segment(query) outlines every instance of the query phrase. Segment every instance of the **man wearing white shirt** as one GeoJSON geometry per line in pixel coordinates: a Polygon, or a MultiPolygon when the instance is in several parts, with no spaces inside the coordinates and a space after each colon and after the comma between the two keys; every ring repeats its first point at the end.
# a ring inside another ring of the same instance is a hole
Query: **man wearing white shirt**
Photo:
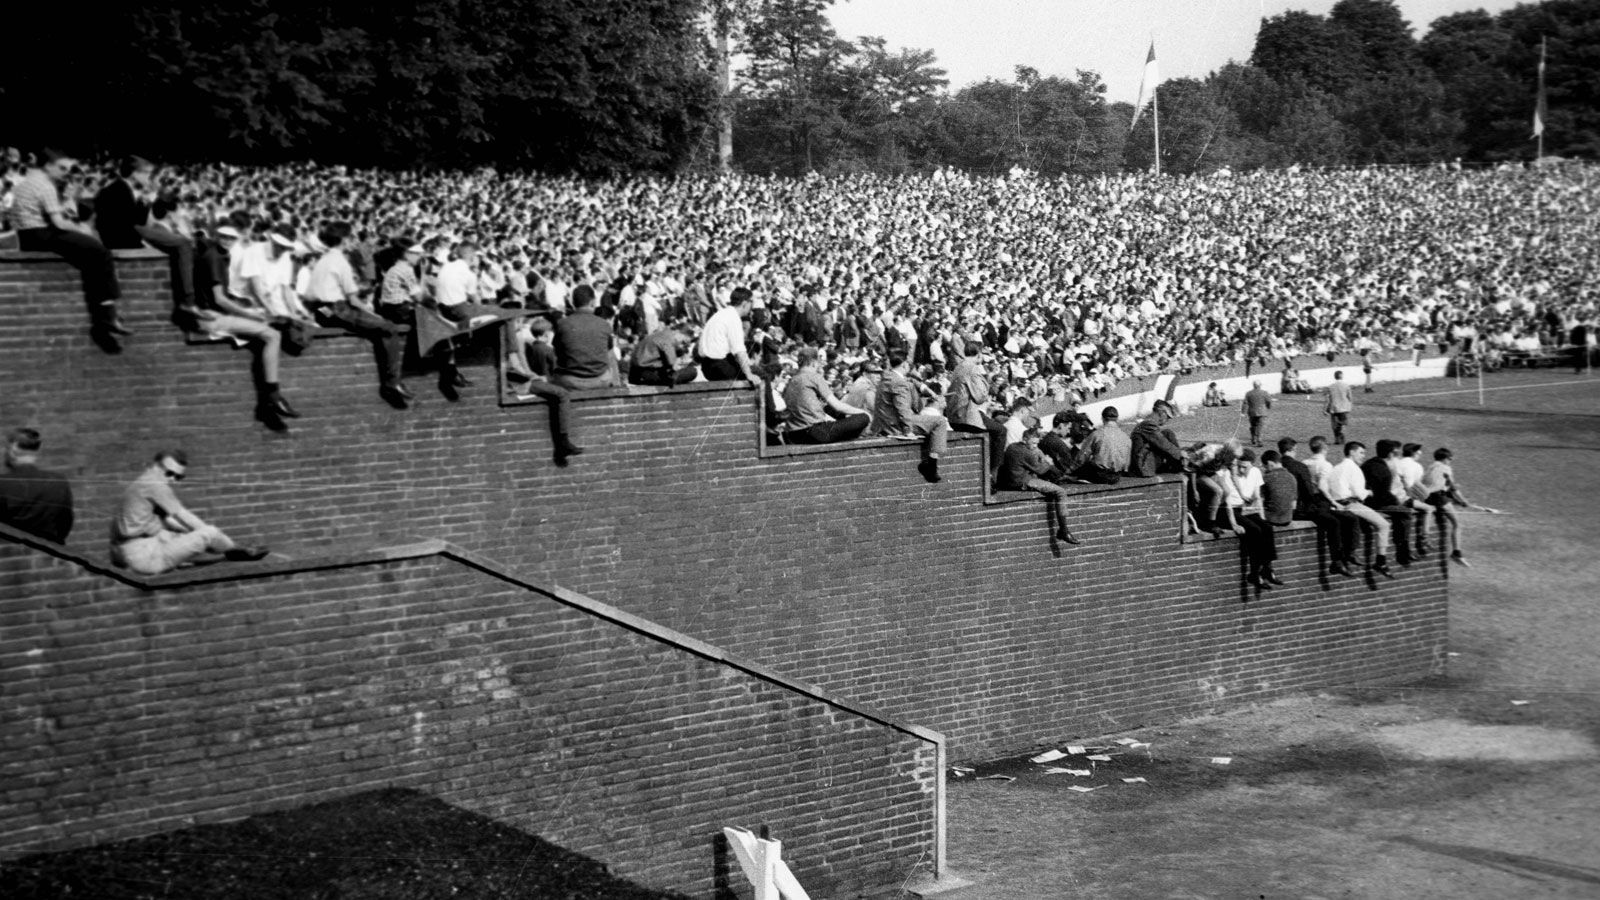
{"type": "Polygon", "coordinates": [[[1375,542],[1369,540],[1369,550],[1374,556],[1372,570],[1386,577],[1393,577],[1388,569],[1387,558],[1383,550],[1389,543],[1391,525],[1387,518],[1366,506],[1364,502],[1370,495],[1361,465],[1366,460],[1367,450],[1363,443],[1351,441],[1344,446],[1344,460],[1333,467],[1327,478],[1327,494],[1336,507],[1357,517],[1372,528],[1376,535],[1375,542]]]}
{"type": "Polygon", "coordinates": [[[750,381],[758,381],[751,369],[745,345],[743,319],[749,316],[752,308],[753,296],[749,288],[739,287],[732,292],[728,305],[718,310],[706,322],[696,348],[704,375],[708,381],[737,380],[741,377],[750,381]]]}
{"type": "Polygon", "coordinates": [[[363,296],[352,265],[341,245],[352,231],[345,223],[333,223],[323,227],[316,238],[328,248],[312,267],[307,290],[308,304],[321,325],[338,328],[371,340],[375,359],[380,375],[380,397],[397,408],[405,408],[411,395],[401,381],[406,328],[377,314],[363,296]]]}
{"type": "Polygon", "coordinates": [[[438,272],[435,289],[435,300],[441,311],[468,302],[476,302],[479,290],[478,279],[474,267],[476,256],[476,246],[470,242],[463,242],[456,249],[456,258],[445,263],[438,272]]]}

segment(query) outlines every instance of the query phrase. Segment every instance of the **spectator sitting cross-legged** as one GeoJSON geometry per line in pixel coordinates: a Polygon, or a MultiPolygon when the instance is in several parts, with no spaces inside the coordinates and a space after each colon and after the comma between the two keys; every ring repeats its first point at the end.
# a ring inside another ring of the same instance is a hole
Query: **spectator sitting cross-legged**
{"type": "Polygon", "coordinates": [[[111,528],[111,557],[115,564],[143,575],[157,575],[179,567],[221,561],[253,561],[265,557],[269,551],[263,547],[238,547],[228,536],[187,509],[176,496],[172,485],[186,477],[188,460],[182,450],[164,450],[156,454],[152,462],[126,489],[111,528]]]}
{"type": "Polygon", "coordinates": [[[36,464],[42,441],[38,431],[31,428],[18,428],[11,432],[6,447],[3,470],[0,474],[0,522],[23,531],[57,543],[65,543],[74,523],[73,499],[69,482],[63,474],[39,468],[36,464]]]}
{"type": "Polygon", "coordinates": [[[786,442],[801,444],[825,444],[855,439],[867,428],[871,420],[865,410],[850,405],[838,399],[821,372],[821,353],[815,347],[802,347],[798,354],[798,370],[784,389],[786,442]]]}

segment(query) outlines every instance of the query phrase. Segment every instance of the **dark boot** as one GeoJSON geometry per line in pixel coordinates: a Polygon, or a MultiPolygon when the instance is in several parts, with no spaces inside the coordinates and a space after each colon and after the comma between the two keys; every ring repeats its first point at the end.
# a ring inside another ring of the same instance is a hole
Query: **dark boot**
{"type": "Polygon", "coordinates": [[[939,483],[942,479],[938,470],[938,460],[934,458],[927,458],[922,461],[917,468],[919,472],[928,483],[939,483]]]}

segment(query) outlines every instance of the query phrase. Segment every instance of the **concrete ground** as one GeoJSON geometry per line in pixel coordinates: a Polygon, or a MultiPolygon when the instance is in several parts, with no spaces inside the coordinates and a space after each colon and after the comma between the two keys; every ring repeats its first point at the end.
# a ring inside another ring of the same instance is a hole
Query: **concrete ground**
{"type": "MultiPolygon", "coordinates": [[[[1150,724],[1121,734],[1075,738],[1069,743],[1105,748],[1111,760],[1091,764],[1089,776],[1052,772],[1025,759],[968,761],[977,775],[1008,774],[1014,781],[964,779],[949,785],[950,867],[973,884],[937,894],[945,900],[1061,900],[1065,898],[1405,898],[1409,900],[1527,897],[1600,898],[1600,535],[1600,377],[1544,370],[1488,376],[1480,408],[1476,382],[1403,383],[1358,395],[1349,435],[1370,445],[1382,436],[1453,448],[1462,487],[1473,500],[1506,513],[1464,515],[1463,546],[1473,567],[1451,572],[1451,652],[1447,673],[1423,683],[1378,690],[1330,690],[1183,722],[1150,724]]],[[[1329,433],[1317,398],[1281,398],[1269,425],[1271,435],[1329,433]]],[[[1241,423],[1233,411],[1205,410],[1177,423],[1184,440],[1224,438],[1241,423]]],[[[1082,770],[1082,755],[1046,764],[1082,770]]]]}

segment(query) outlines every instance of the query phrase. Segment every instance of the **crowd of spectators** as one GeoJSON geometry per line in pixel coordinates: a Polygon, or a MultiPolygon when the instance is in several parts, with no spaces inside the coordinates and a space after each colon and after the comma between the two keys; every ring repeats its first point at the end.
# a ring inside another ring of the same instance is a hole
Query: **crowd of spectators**
{"type": "MultiPolygon", "coordinates": [[[[594,181],[520,173],[354,170],[339,166],[157,166],[137,157],[89,166],[49,151],[30,159],[11,149],[0,155],[0,205],[22,248],[57,252],[83,271],[92,335],[110,353],[126,338],[111,249],[150,245],[171,258],[174,320],[187,331],[236,340],[256,350],[257,417],[272,429],[298,416],[277,387],[282,353],[304,349],[311,326],[336,327],[372,340],[382,399],[402,409],[415,397],[402,379],[405,358],[433,367],[446,398],[471,385],[454,362],[462,335],[497,325],[509,393],[549,399],[557,463],[583,452],[567,436],[571,392],[633,384],[671,386],[698,379],[763,381],[772,441],[819,444],[873,434],[922,442],[921,475],[935,483],[949,430],[986,434],[996,484],[1054,495],[1064,513],[1056,537],[1071,544],[1059,481],[1101,482],[1179,468],[1163,418],[1128,439],[1111,408],[1098,428],[1073,411],[1126,379],[1214,366],[1282,364],[1281,391],[1310,391],[1294,366],[1296,356],[1359,351],[1367,371],[1386,354],[1418,356],[1429,345],[1467,350],[1492,364],[1504,352],[1551,355],[1580,343],[1586,361],[1596,318],[1600,169],[1589,167],[1258,172],[1169,179],[1138,175],[1089,179],[870,176],[786,179],[739,175],[594,181]]],[[[1259,382],[1244,402],[1259,446],[1270,401],[1259,382]]],[[[1342,441],[1350,387],[1341,381],[1328,399],[1336,443],[1342,441]]],[[[1206,404],[1228,403],[1213,383],[1206,404]]]]}
{"type": "MultiPolygon", "coordinates": [[[[131,224],[128,163],[40,172],[13,151],[6,153],[3,202],[32,247],[72,222],[35,222],[29,181],[56,180],[64,219],[94,222],[106,247],[137,239],[175,254],[175,238],[213,237],[230,221],[246,241],[276,234],[307,269],[326,251],[325,228],[340,222],[353,277],[381,306],[438,294],[436,276],[471,246],[472,300],[566,311],[578,286],[590,285],[618,335],[620,366],[627,373],[634,345],[663,326],[687,324],[691,338],[740,287],[751,291],[750,356],[777,373],[796,370],[798,347],[828,345],[837,352],[824,374],[840,395],[867,360],[882,362],[897,344],[908,350],[913,378],[950,369],[976,339],[1002,406],[1020,396],[1043,397],[1057,384],[1078,397],[1102,392],[1123,379],[1159,372],[1345,350],[1408,353],[1415,347],[1484,335],[1494,347],[1555,348],[1596,314],[1596,257],[1591,248],[1600,206],[1600,170],[1583,166],[1467,172],[1445,169],[1265,172],[1172,179],[1135,175],[1094,179],[857,177],[784,179],[744,176],[586,180],[483,170],[390,172],[304,164],[269,168],[222,165],[154,167],[133,178],[135,197],[169,199],[166,221],[131,224]],[[395,256],[418,247],[417,284],[383,288],[395,256]]],[[[174,279],[180,302],[188,279],[174,279]]]]}

